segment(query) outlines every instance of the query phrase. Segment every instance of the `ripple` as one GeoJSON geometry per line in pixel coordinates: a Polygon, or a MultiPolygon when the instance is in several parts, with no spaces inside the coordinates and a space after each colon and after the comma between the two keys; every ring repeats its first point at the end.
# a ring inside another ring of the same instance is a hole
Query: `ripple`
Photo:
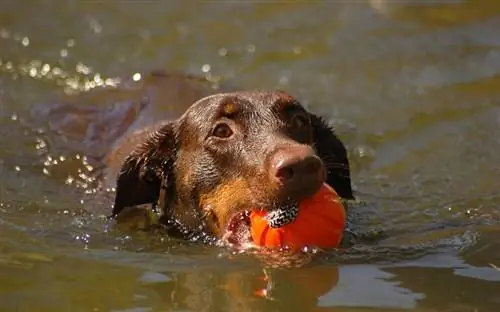
{"type": "MultiPolygon", "coordinates": [[[[14,62],[0,59],[0,72],[11,74],[13,79],[19,76],[45,81],[52,81],[59,85],[64,87],[64,91],[69,94],[90,90],[99,87],[108,87],[116,86],[120,83],[120,79],[116,77],[103,77],[102,74],[93,72],[91,67],[81,62],[77,63],[75,67],[75,73],[65,70],[58,66],[38,59],[34,59],[29,61],[16,64],[14,62]]],[[[67,52],[60,52],[67,56],[67,52]]]]}

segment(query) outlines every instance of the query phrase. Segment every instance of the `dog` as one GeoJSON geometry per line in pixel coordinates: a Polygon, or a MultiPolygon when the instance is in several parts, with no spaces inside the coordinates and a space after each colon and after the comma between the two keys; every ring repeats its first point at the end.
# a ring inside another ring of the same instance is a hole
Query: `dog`
{"type": "MultiPolygon", "coordinates": [[[[236,242],[248,239],[248,211],[257,208],[272,210],[295,204],[317,192],[323,183],[330,184],[343,199],[353,199],[349,162],[345,146],[325,120],[309,111],[296,99],[284,91],[252,91],[218,90],[202,87],[203,79],[180,75],[173,75],[162,72],[154,72],[145,80],[139,92],[144,100],[121,117],[128,122],[113,122],[121,126],[110,129],[109,120],[92,128],[101,130],[94,143],[106,138],[98,149],[113,146],[98,159],[104,164],[105,180],[111,181],[116,190],[111,217],[117,219],[129,208],[149,204],[160,212],[159,224],[172,225],[175,219],[184,228],[236,242]],[[143,116],[148,114],[152,115],[149,124],[143,116]],[[159,109],[169,113],[159,114],[159,109]]],[[[89,122],[100,119],[91,116],[89,122]]],[[[84,128],[89,137],[89,125],[84,128]]],[[[66,125],[76,123],[70,120],[66,125]]]]}

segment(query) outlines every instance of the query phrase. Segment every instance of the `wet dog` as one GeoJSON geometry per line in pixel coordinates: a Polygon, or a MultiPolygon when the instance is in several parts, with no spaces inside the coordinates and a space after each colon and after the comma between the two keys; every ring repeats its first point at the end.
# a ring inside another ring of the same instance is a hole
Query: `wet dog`
{"type": "MultiPolygon", "coordinates": [[[[120,121],[113,120],[113,114],[100,125],[95,125],[97,118],[90,113],[88,124],[82,127],[88,139],[89,128],[98,129],[94,144],[101,144],[100,149],[112,147],[100,159],[104,165],[107,179],[115,182],[116,191],[112,216],[117,217],[128,207],[150,204],[161,212],[160,223],[167,223],[171,220],[178,220],[184,227],[209,233],[218,238],[233,232],[232,241],[238,241],[248,234],[248,223],[247,212],[253,208],[275,209],[296,203],[318,191],[322,183],[326,182],[335,189],[342,198],[353,199],[351,185],[349,163],[344,145],[331,128],[322,118],[307,110],[297,99],[282,91],[227,91],[202,89],[194,78],[155,73],[132,95],[139,99],[127,113],[118,114],[120,121]],[[109,138],[105,143],[98,143],[100,138],[109,138]]],[[[66,122],[66,126],[75,124],[75,120],[66,122]]],[[[81,112],[72,115],[82,116],[81,112]]]]}

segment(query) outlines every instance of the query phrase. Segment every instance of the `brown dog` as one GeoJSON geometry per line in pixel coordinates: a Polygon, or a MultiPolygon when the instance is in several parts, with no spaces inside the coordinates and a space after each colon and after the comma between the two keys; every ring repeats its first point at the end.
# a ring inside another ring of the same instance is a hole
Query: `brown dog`
{"type": "Polygon", "coordinates": [[[102,157],[108,179],[116,179],[116,194],[112,216],[118,216],[125,208],[145,204],[159,204],[163,223],[175,219],[190,229],[208,232],[220,238],[230,230],[241,235],[233,238],[233,242],[241,238],[242,231],[248,223],[244,213],[253,208],[273,209],[295,203],[315,193],[324,181],[335,189],[342,198],[353,199],[351,187],[349,164],[344,146],[331,129],[321,118],[307,111],[296,99],[282,91],[248,91],[219,93],[202,86],[203,82],[190,77],[153,73],[135,93],[128,94],[137,98],[137,105],[121,118],[127,122],[117,122],[121,130],[110,126],[109,120],[93,128],[101,129],[100,138],[110,137],[110,130],[101,130],[110,127],[114,130],[113,137],[100,145],[114,143],[113,149],[102,157]],[[143,116],[150,114],[149,124],[143,116]]]}

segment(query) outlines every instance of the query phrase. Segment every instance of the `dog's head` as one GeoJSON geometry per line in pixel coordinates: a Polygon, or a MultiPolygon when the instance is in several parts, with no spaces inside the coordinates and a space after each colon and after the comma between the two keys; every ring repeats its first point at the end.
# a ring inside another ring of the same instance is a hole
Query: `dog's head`
{"type": "Polygon", "coordinates": [[[320,118],[307,111],[296,99],[281,91],[268,92],[248,91],[213,95],[197,101],[177,120],[164,125],[161,129],[153,133],[126,158],[118,178],[116,199],[113,214],[118,214],[124,207],[160,201],[165,214],[176,218],[189,227],[208,231],[219,237],[223,236],[230,227],[233,232],[238,224],[245,223],[244,212],[253,209],[273,209],[298,202],[316,193],[324,181],[333,187],[342,198],[352,198],[349,165],[344,145],[335,135],[332,129],[320,118]],[[162,185],[166,188],[160,193],[162,185]]]}

